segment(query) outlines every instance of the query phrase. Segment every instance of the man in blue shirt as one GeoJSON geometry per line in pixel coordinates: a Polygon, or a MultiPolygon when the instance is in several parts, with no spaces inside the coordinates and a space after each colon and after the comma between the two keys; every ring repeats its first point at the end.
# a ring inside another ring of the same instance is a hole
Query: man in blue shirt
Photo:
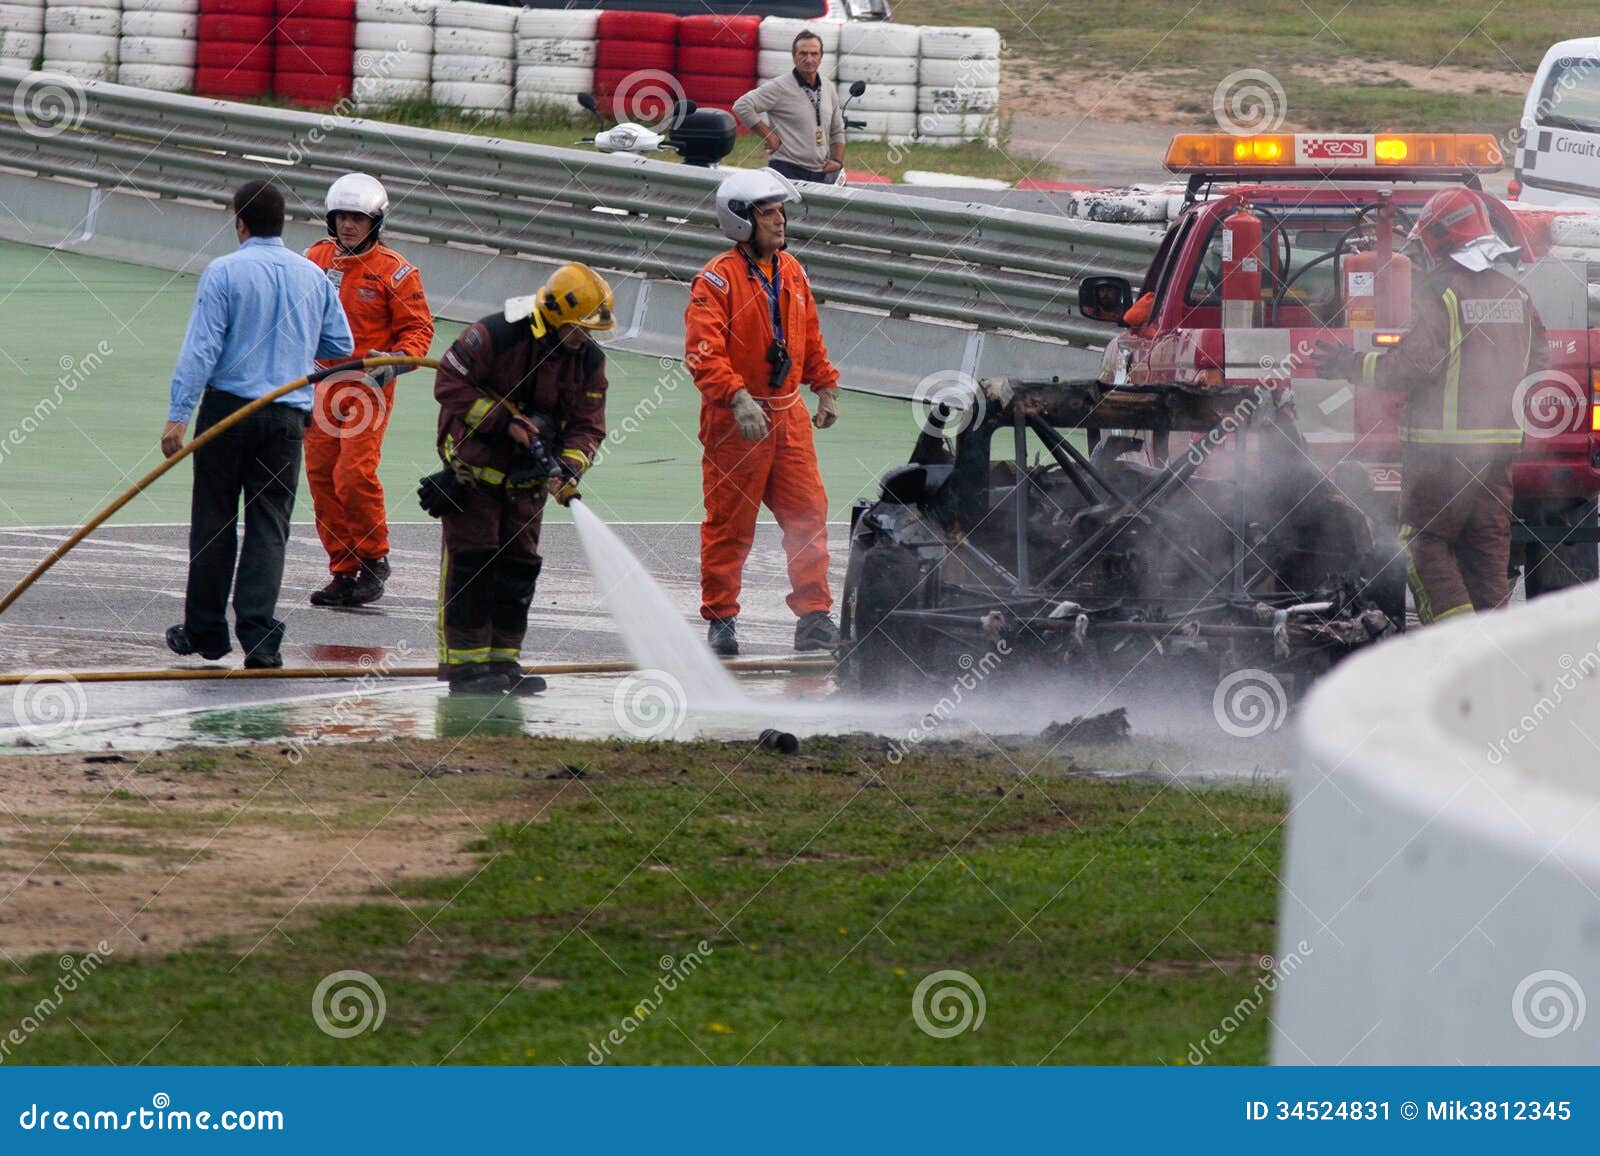
{"type": "MultiPolygon", "coordinates": [[[[182,448],[190,416],[198,402],[197,436],[271,389],[315,371],[315,360],[345,357],[353,351],[352,337],[335,290],[320,268],[282,244],[285,206],[282,194],[264,180],[242,184],[232,198],[239,249],[211,262],[203,272],[172,382],[169,417],[160,442],[167,457],[182,448]]],[[[236,632],[248,668],[280,668],[284,624],[275,617],[290,520],[300,472],[303,437],[314,399],[309,384],[256,412],[195,453],[185,621],[167,630],[166,643],[175,653],[217,659],[231,651],[225,611],[232,588],[236,632]],[[244,538],[239,550],[236,531],[241,495],[244,500],[244,538]]]]}

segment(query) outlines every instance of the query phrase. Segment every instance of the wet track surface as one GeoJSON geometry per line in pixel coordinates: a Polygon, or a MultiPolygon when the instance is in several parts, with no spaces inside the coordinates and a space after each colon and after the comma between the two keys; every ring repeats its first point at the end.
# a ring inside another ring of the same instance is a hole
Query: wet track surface
{"type": "MultiPolygon", "coordinates": [[[[442,687],[432,680],[319,680],[40,684],[0,690],[0,745],[38,744],[54,750],[153,745],[173,741],[265,740],[317,731],[354,739],[406,732],[422,737],[472,726],[529,726],[543,733],[616,734],[612,699],[622,676],[568,676],[554,682],[549,695],[502,706],[494,712],[442,702],[442,687]]],[[[187,526],[126,526],[103,528],[59,563],[0,619],[0,664],[7,673],[239,667],[239,650],[214,664],[173,655],[164,645],[164,631],[182,618],[187,526]]],[[[344,610],[311,607],[307,595],[326,581],[325,557],[310,527],[297,525],[291,537],[279,615],[288,623],[284,654],[287,666],[414,667],[434,664],[439,527],[429,523],[394,525],[389,592],[374,606],[344,610]]],[[[523,653],[525,663],[623,660],[628,653],[602,609],[571,524],[547,524],[541,547],[545,559],[523,653]]],[[[789,653],[794,619],[783,602],[788,580],[775,526],[761,525],[747,571],[741,637],[745,655],[789,653]]],[[[698,623],[698,525],[632,524],[615,527],[690,623],[698,623]]],[[[9,588],[70,531],[53,527],[0,529],[0,580],[9,588]]],[[[818,680],[754,679],[752,691],[777,695],[793,681],[819,694],[818,680]]],[[[834,589],[842,576],[845,526],[833,526],[834,589]]]]}

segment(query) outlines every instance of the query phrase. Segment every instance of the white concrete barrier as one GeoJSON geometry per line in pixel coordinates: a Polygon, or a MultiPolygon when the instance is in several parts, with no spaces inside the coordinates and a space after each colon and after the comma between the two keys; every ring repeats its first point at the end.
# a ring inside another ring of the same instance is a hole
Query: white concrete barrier
{"type": "Polygon", "coordinates": [[[1438,626],[1359,656],[1336,670],[1309,697],[1300,726],[1301,761],[1294,774],[1278,942],[1285,953],[1303,939],[1314,948],[1278,991],[1274,1010],[1273,1061],[1286,1064],[1592,1064],[1600,1061],[1600,1009],[1590,1014],[1588,1000],[1600,997],[1600,586],[1580,588],[1502,612],[1438,626]]]}

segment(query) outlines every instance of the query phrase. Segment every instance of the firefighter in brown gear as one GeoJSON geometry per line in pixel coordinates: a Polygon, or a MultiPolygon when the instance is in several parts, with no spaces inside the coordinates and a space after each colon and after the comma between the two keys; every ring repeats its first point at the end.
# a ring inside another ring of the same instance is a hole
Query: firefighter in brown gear
{"type": "Polygon", "coordinates": [[[1498,237],[1479,193],[1454,187],[1434,195],[1423,207],[1406,246],[1420,257],[1424,274],[1414,295],[1410,328],[1388,351],[1358,355],[1345,346],[1321,346],[1313,359],[1321,374],[1407,394],[1399,434],[1402,445],[1401,538],[1409,554],[1408,578],[1419,619],[1424,623],[1498,607],[1507,602],[1513,463],[1523,445],[1520,385],[1545,366],[1545,329],[1530,299],[1495,262],[1518,250],[1498,237]]]}
{"type": "Polygon", "coordinates": [[[440,407],[437,448],[447,470],[424,481],[420,496],[426,509],[443,514],[443,552],[438,611],[440,677],[449,682],[452,693],[534,693],[544,689],[544,680],[521,673],[520,651],[541,562],[538,541],[546,494],[565,505],[605,437],[606,357],[589,332],[614,328],[613,297],[607,281],[585,265],[563,265],[535,295],[508,300],[503,314],[486,317],[465,329],[445,354],[436,376],[435,395],[440,407]],[[429,488],[449,490],[443,501],[430,505],[429,488]]]}

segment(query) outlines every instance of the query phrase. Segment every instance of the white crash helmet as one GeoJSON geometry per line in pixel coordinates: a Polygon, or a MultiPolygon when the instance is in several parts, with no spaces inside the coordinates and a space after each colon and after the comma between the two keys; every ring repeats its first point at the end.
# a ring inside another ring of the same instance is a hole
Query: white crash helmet
{"type": "Polygon", "coordinates": [[[753,233],[753,209],[758,205],[773,202],[801,204],[802,197],[789,180],[771,169],[737,171],[722,181],[716,190],[716,211],[719,225],[725,236],[736,243],[749,241],[753,233]]]}
{"type": "Polygon", "coordinates": [[[329,236],[337,237],[333,215],[338,212],[358,213],[370,218],[374,225],[363,248],[376,243],[389,206],[388,197],[381,183],[373,177],[362,173],[352,173],[341,177],[329,187],[326,197],[326,225],[329,236]]]}

